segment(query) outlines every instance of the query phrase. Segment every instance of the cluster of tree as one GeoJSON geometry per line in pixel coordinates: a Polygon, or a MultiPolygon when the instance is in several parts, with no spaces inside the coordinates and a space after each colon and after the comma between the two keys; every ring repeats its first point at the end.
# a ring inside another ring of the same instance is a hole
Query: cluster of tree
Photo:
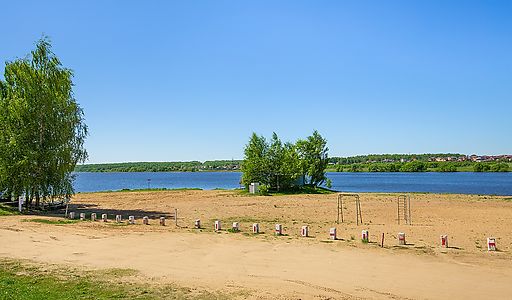
{"type": "Polygon", "coordinates": [[[207,171],[218,171],[239,170],[241,161],[231,160],[220,160],[218,161],[206,161],[203,163],[198,161],[180,162],[140,162],[118,163],[94,164],[77,165],[74,172],[184,172],[207,171]]]}
{"type": "Polygon", "coordinates": [[[36,47],[27,58],[5,63],[4,81],[0,80],[0,193],[7,198],[16,198],[25,194],[27,206],[31,206],[34,198],[37,207],[41,201],[59,198],[70,197],[74,192],[72,184],[73,178],[72,172],[76,164],[85,160],[88,155],[83,146],[88,131],[83,119],[83,111],[73,97],[72,71],[63,67],[59,60],[51,50],[51,44],[44,38],[37,43],[36,47]]]}
{"type": "MultiPolygon", "coordinates": [[[[367,165],[368,172],[423,172],[427,171],[427,163],[419,161],[411,161],[413,162],[401,163],[372,163],[367,165]]],[[[361,172],[364,168],[362,164],[353,164],[358,166],[355,168],[351,168],[348,170],[356,169],[356,172],[361,172]]]]}
{"type": "Polygon", "coordinates": [[[434,172],[453,172],[464,171],[487,172],[507,172],[511,169],[508,163],[483,163],[467,161],[459,162],[432,162],[412,161],[410,162],[368,163],[357,163],[346,165],[339,164],[334,166],[336,167],[331,169],[332,171],[341,172],[345,171],[348,172],[423,172],[427,171],[434,172]]]}
{"type": "Polygon", "coordinates": [[[473,167],[474,172],[508,172],[510,168],[508,164],[506,163],[475,163],[473,167]]]}
{"type": "Polygon", "coordinates": [[[418,160],[416,161],[428,162],[431,158],[436,157],[434,158],[462,157],[466,155],[451,153],[442,153],[438,154],[377,154],[363,155],[348,157],[330,157],[329,162],[333,164],[349,165],[359,163],[384,162],[399,162],[402,160],[409,161],[418,160]]]}
{"type": "Polygon", "coordinates": [[[287,190],[302,184],[314,186],[319,186],[325,182],[329,185],[325,173],[328,162],[328,154],[327,141],[315,130],[312,135],[305,139],[301,139],[294,143],[285,142],[283,144],[275,132],[269,142],[263,137],[253,133],[244,151],[244,159],[241,166],[242,174],[242,184],[248,188],[249,184],[255,182],[262,184],[264,189],[275,190],[287,190]]]}

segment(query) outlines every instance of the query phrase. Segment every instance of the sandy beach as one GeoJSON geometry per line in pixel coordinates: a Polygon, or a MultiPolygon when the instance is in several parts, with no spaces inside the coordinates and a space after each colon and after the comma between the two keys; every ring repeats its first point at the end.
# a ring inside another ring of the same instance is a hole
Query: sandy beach
{"type": "Polygon", "coordinates": [[[34,218],[55,218],[46,216],[0,216],[0,257],[32,260],[38,262],[93,269],[116,268],[130,268],[140,272],[132,279],[155,284],[170,282],[193,288],[225,292],[239,299],[478,299],[486,298],[507,299],[512,291],[512,232],[512,202],[510,197],[466,195],[411,194],[411,225],[397,224],[397,194],[360,194],[363,224],[356,225],[355,204],[349,197],[344,203],[344,222],[336,225],[337,194],[317,195],[250,196],[231,191],[161,191],[157,192],[126,192],[77,194],[69,209],[77,213],[109,213],[109,222],[80,222],[73,224],[59,225],[30,222],[34,218]],[[487,237],[496,237],[498,252],[488,252],[486,242],[487,237]],[[398,247],[397,232],[406,232],[407,245],[398,247]],[[234,233],[227,231],[232,222],[240,222],[241,232],[234,233]],[[275,223],[283,224],[283,236],[274,236],[273,231],[275,223]],[[362,243],[360,238],[362,229],[370,232],[370,243],[362,243]],[[440,235],[448,235],[450,248],[440,247],[440,235]],[[214,220],[221,220],[224,230],[216,233],[213,229],[214,220]],[[300,227],[309,225],[310,237],[300,237],[300,227]],[[330,227],[337,227],[338,240],[329,240],[330,227]],[[259,223],[261,234],[251,234],[251,223],[259,223]],[[114,214],[123,214],[123,225],[114,224],[114,214]],[[127,225],[128,215],[137,216],[136,225],[127,225]],[[158,226],[159,216],[167,216],[167,226],[158,226]],[[201,219],[203,229],[192,228],[196,219],[201,219]],[[142,225],[142,216],[150,216],[150,226],[142,225]],[[176,208],[178,212],[178,227],[172,218],[176,208]],[[384,247],[379,246],[381,234],[385,234],[384,247]]]}

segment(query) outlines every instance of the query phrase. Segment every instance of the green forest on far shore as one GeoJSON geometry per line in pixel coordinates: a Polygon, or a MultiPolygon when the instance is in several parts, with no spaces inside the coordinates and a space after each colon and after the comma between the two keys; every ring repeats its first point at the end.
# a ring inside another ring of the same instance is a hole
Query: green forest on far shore
{"type": "MultiPolygon", "coordinates": [[[[395,154],[381,154],[377,155],[365,155],[349,157],[330,157],[326,171],[331,172],[508,172],[512,171],[512,162],[505,160],[501,160],[477,162],[469,160],[459,161],[455,160],[464,156],[457,154],[409,154],[405,155],[395,154]],[[453,161],[432,161],[434,158],[441,159],[455,159],[453,161]]],[[[77,165],[74,172],[188,172],[211,171],[240,171],[242,160],[216,160],[202,162],[198,161],[180,162],[139,162],[117,163],[91,164],[77,165]]]]}

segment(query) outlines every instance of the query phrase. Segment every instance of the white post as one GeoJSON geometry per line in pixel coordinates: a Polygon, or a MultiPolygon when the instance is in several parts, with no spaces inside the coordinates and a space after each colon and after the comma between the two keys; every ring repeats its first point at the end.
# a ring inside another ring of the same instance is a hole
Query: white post
{"type": "Polygon", "coordinates": [[[235,232],[238,232],[240,230],[239,223],[237,222],[233,222],[232,226],[232,230],[235,232]]]}
{"type": "Polygon", "coordinates": [[[129,216],[129,224],[135,224],[135,217],[133,216],[129,216]]]}
{"type": "Polygon", "coordinates": [[[280,224],[276,224],[275,227],[275,235],[279,235],[278,236],[282,235],[282,225],[280,224]]]}
{"type": "Polygon", "coordinates": [[[85,213],[80,213],[80,220],[84,221],[85,219],[85,213]]]}
{"type": "Polygon", "coordinates": [[[102,214],[101,217],[103,222],[107,222],[108,221],[108,217],[107,214],[102,214]]]}
{"type": "Polygon", "coordinates": [[[446,235],[441,235],[441,247],[448,248],[448,236],[446,235]]]}
{"type": "Polygon", "coordinates": [[[252,226],[252,230],[254,234],[258,234],[259,232],[259,225],[258,223],[254,223],[252,226]]]}
{"type": "Polygon", "coordinates": [[[400,233],[402,232],[398,233],[398,241],[399,245],[406,245],[406,242],[405,233],[400,233]]]}
{"type": "Polygon", "coordinates": [[[160,217],[160,224],[161,226],[165,226],[165,217],[160,217]]]}
{"type": "Polygon", "coordinates": [[[122,216],[120,215],[116,215],[116,221],[117,223],[121,223],[122,221],[122,216]]]}
{"type": "Polygon", "coordinates": [[[221,222],[220,220],[216,220],[214,224],[214,230],[216,231],[220,231],[221,229],[221,222]]]}
{"type": "Polygon", "coordinates": [[[362,230],[361,236],[362,242],[367,243],[369,242],[369,234],[368,230],[362,230]]]}
{"type": "Polygon", "coordinates": [[[69,212],[69,219],[74,219],[75,217],[75,212],[69,212]]]}
{"type": "Polygon", "coordinates": [[[487,237],[487,241],[488,251],[496,251],[497,247],[496,246],[496,239],[492,237],[488,238],[487,237]]]}
{"type": "Polygon", "coordinates": [[[92,222],[96,221],[96,217],[97,217],[96,213],[91,213],[91,221],[94,221],[92,222]]]}
{"type": "Polygon", "coordinates": [[[24,196],[21,196],[19,199],[19,208],[18,206],[19,212],[22,212],[24,199],[24,196]]]}
{"type": "Polygon", "coordinates": [[[196,229],[200,229],[201,227],[201,223],[200,219],[196,219],[194,225],[196,229]]]}
{"type": "Polygon", "coordinates": [[[144,216],[143,219],[143,224],[145,225],[149,225],[149,218],[146,216],[144,216]]]}
{"type": "Polygon", "coordinates": [[[330,228],[329,232],[329,236],[331,240],[335,240],[337,239],[337,235],[336,228],[330,228]]]}
{"type": "Polygon", "coordinates": [[[304,237],[308,237],[309,229],[308,231],[308,226],[302,226],[301,231],[301,236],[304,237]]]}

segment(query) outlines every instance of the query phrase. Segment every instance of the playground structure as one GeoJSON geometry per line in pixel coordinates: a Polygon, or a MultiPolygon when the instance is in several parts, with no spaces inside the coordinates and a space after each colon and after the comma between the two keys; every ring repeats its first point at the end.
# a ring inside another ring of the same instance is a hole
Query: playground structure
{"type": "Polygon", "coordinates": [[[411,206],[410,195],[408,195],[402,194],[404,195],[399,195],[397,199],[397,221],[399,226],[400,224],[401,219],[403,219],[405,223],[405,224],[410,225],[412,224],[411,211],[411,206]]]}
{"type": "Polygon", "coordinates": [[[358,194],[350,194],[340,193],[342,194],[338,194],[337,203],[337,219],[336,223],[339,224],[340,222],[340,218],[342,223],[344,222],[343,203],[343,198],[346,197],[350,197],[355,198],[356,214],[356,222],[358,226],[361,222],[361,224],[363,223],[362,216],[361,206],[360,202],[360,198],[358,194]]]}

